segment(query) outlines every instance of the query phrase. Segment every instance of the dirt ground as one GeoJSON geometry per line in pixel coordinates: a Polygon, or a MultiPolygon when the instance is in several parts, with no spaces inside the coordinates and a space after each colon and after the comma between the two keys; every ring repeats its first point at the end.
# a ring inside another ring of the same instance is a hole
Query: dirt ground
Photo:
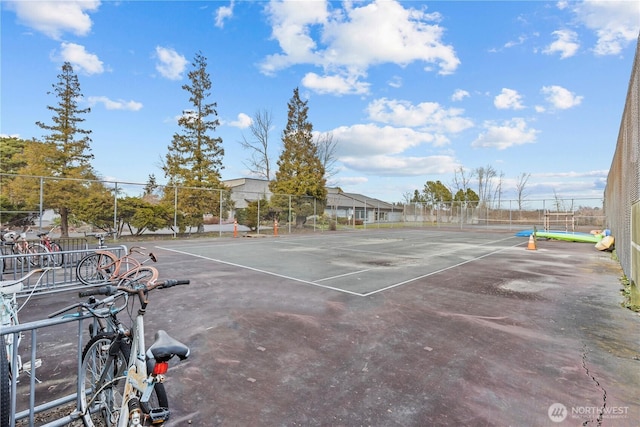
{"type": "MultiPolygon", "coordinates": [[[[191,285],[152,293],[147,320],[147,336],[160,327],[192,348],[192,356],[185,362],[172,361],[166,384],[173,416],[166,426],[533,426],[569,425],[640,426],[640,327],[640,316],[621,307],[621,270],[609,253],[598,252],[592,245],[539,240],[536,251],[527,251],[524,238],[523,245],[366,297],[310,286],[263,273],[184,254],[157,250],[160,270],[164,278],[190,278],[191,285]],[[553,404],[562,404],[566,411],[564,421],[550,411],[553,404]]],[[[45,359],[39,391],[73,392],[73,360],[69,360],[69,346],[61,337],[75,334],[74,329],[54,330],[38,339],[45,359]]],[[[22,321],[53,311],[75,299],[73,294],[34,298],[22,321]]],[[[253,248],[247,244],[247,257],[253,248]]]]}

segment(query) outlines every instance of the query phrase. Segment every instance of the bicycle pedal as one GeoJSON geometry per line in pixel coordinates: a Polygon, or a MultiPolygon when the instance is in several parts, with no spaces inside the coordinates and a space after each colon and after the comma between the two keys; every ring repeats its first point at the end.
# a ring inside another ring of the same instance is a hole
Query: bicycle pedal
{"type": "Polygon", "coordinates": [[[150,410],[148,415],[152,425],[162,424],[169,419],[170,414],[170,410],[167,408],[154,408],[150,410]]]}
{"type": "MultiPolygon", "coordinates": [[[[22,370],[27,372],[31,371],[32,367],[32,362],[30,361],[26,361],[28,362],[24,362],[22,366],[22,370]]],[[[35,362],[35,367],[36,369],[42,366],[42,360],[40,359],[36,359],[35,362]]]]}
{"type": "MultiPolygon", "coordinates": [[[[29,373],[27,374],[32,375],[32,365],[31,361],[27,361],[22,364],[22,366],[21,371],[24,372],[29,373]]],[[[36,369],[42,366],[42,360],[40,359],[36,359],[35,362],[35,369],[36,369]]],[[[40,381],[37,377],[33,377],[37,383],[41,383],[41,379],[40,381]]]]}

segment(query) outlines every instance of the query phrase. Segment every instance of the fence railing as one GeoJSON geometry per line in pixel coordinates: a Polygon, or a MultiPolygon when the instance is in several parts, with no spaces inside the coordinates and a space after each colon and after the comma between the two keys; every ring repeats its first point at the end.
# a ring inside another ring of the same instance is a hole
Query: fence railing
{"type": "MultiPolygon", "coordinates": [[[[57,253],[63,257],[63,262],[60,266],[55,264],[45,255],[21,254],[7,253],[7,249],[3,246],[3,251],[0,255],[0,262],[4,266],[0,279],[5,280],[16,280],[25,276],[34,269],[41,267],[60,267],[47,272],[47,283],[37,284],[37,275],[27,278],[23,283],[23,289],[17,295],[19,297],[35,293],[41,294],[59,292],[87,287],[78,280],[76,269],[78,262],[87,255],[96,251],[88,248],[64,250],[57,253]],[[36,257],[40,258],[37,263],[31,263],[30,259],[36,257]]],[[[111,246],[103,249],[111,252],[119,257],[128,253],[128,248],[122,244],[118,246],[111,246]]]]}
{"type": "Polygon", "coordinates": [[[640,287],[640,158],[638,154],[640,145],[640,34],[639,34],[636,47],[635,57],[632,68],[615,150],[607,179],[605,194],[605,203],[609,225],[615,238],[616,253],[626,277],[633,283],[640,287]]]}
{"type": "MultiPolygon", "coordinates": [[[[177,237],[178,233],[197,233],[204,232],[232,235],[234,222],[252,232],[271,233],[277,220],[280,233],[294,233],[302,229],[323,230],[337,228],[403,223],[407,225],[440,224],[467,226],[482,226],[529,225],[533,220],[541,229],[544,223],[543,212],[571,212],[589,227],[603,227],[603,198],[588,198],[556,196],[552,199],[494,200],[477,204],[462,202],[439,203],[435,206],[412,202],[392,203],[358,194],[344,193],[330,188],[325,201],[311,197],[270,193],[268,180],[241,180],[244,184],[230,183],[230,187],[221,189],[180,187],[158,185],[151,189],[146,184],[108,181],[91,181],[84,184],[100,184],[96,194],[87,196],[91,201],[85,209],[92,211],[92,222],[83,221],[91,226],[116,230],[118,235],[157,233],[168,234],[177,237]],[[190,210],[188,203],[201,203],[207,201],[196,211],[190,210]],[[188,226],[200,215],[198,229],[188,226]]],[[[30,205],[31,218],[39,228],[49,227],[54,219],[47,205],[47,196],[64,178],[13,175],[0,173],[0,179],[9,181],[19,179],[25,189],[29,188],[39,202],[30,205]]],[[[16,212],[0,211],[0,222],[7,222],[16,212]]],[[[0,192],[10,189],[9,185],[0,186],[0,192]]]]}
{"type": "Polygon", "coordinates": [[[79,398],[81,365],[82,357],[84,325],[90,320],[90,314],[85,316],[65,317],[35,321],[8,327],[3,327],[0,331],[0,343],[4,344],[5,335],[11,335],[15,343],[22,334],[20,347],[13,355],[9,355],[12,359],[11,367],[12,371],[11,377],[19,380],[11,382],[10,422],[9,427],[28,425],[28,426],[43,425],[47,427],[65,426],[81,417],[79,412],[80,402],[79,398]],[[66,365],[78,366],[73,376],[73,368],[69,368],[69,372],[55,376],[68,379],[65,384],[58,383],[56,386],[38,390],[38,371],[53,371],[45,359],[40,359],[38,350],[46,344],[50,348],[54,346],[64,349],[68,356],[66,365]],[[58,327],[75,322],[77,328],[69,328],[68,341],[63,343],[58,342],[54,343],[48,342],[41,337],[51,337],[51,335],[42,331],[46,328],[58,327]],[[24,362],[30,362],[30,369],[18,375],[17,357],[22,357],[24,362]],[[36,419],[39,413],[48,413],[46,424],[36,423],[36,419]],[[42,369],[38,367],[36,360],[41,360],[42,369]],[[65,408],[66,410],[51,411],[58,408],[65,408]],[[60,394],[55,392],[61,390],[60,394]]]}

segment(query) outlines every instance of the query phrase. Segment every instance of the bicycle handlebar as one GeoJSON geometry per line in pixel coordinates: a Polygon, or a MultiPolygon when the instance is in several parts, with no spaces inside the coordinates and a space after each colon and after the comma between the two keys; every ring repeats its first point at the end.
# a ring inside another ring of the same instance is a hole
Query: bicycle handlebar
{"type": "MultiPolygon", "coordinates": [[[[71,310],[75,308],[83,308],[90,312],[91,314],[99,316],[102,314],[96,309],[100,306],[106,306],[114,301],[120,297],[125,297],[125,303],[115,311],[117,312],[121,311],[126,305],[126,300],[127,294],[123,292],[119,292],[101,300],[97,300],[93,299],[89,303],[85,302],[81,302],[73,304],[48,315],[49,319],[71,310]]],[[[107,310],[106,313],[107,314],[111,311],[107,310]]]]}
{"type": "Polygon", "coordinates": [[[79,297],[86,297],[94,295],[105,295],[109,296],[114,294],[119,291],[122,291],[131,294],[137,294],[141,291],[149,291],[156,288],[163,289],[169,288],[178,285],[186,285],[190,284],[190,280],[182,280],[170,279],[163,281],[158,281],[144,285],[143,289],[127,286],[121,286],[107,285],[85,291],[79,293],[79,297]]]}
{"type": "Polygon", "coordinates": [[[112,231],[108,231],[110,232],[94,233],[86,233],[85,231],[85,237],[95,237],[99,239],[102,238],[113,235],[115,233],[112,231]]]}

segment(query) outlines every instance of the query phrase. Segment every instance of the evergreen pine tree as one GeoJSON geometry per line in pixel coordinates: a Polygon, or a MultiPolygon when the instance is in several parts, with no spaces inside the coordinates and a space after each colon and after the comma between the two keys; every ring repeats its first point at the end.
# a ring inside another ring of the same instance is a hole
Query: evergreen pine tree
{"type": "MultiPolygon", "coordinates": [[[[58,105],[46,107],[55,114],[52,118],[53,124],[49,125],[42,122],[35,122],[39,127],[50,132],[41,144],[35,142],[26,146],[26,151],[31,150],[33,155],[30,163],[22,169],[21,173],[39,176],[49,176],[82,180],[95,179],[96,177],[90,162],[93,156],[90,152],[90,130],[81,129],[80,124],[86,120],[81,115],[89,113],[91,108],[79,109],[78,102],[83,98],[77,76],[69,62],[65,62],[62,67],[62,72],[58,76],[58,82],[53,85],[53,94],[58,98],[58,105]]],[[[77,205],[78,200],[88,195],[87,184],[80,181],[70,180],[47,180],[44,194],[46,206],[55,210],[61,216],[61,237],[68,237],[69,216],[77,205]]]]}
{"type": "Polygon", "coordinates": [[[298,88],[294,88],[293,96],[288,104],[288,120],[282,136],[283,149],[277,162],[278,170],[275,175],[275,179],[270,183],[269,187],[274,196],[274,204],[284,211],[288,208],[289,194],[291,198],[291,206],[296,218],[296,226],[301,228],[306,221],[306,217],[314,213],[322,213],[326,202],[325,171],[321,160],[318,155],[317,147],[314,143],[312,134],[313,126],[308,120],[308,110],[307,101],[300,100],[298,88]]]}
{"type": "MultiPolygon", "coordinates": [[[[174,135],[168,150],[163,167],[166,176],[169,180],[169,186],[180,186],[178,197],[178,209],[185,221],[181,226],[196,226],[199,231],[203,231],[203,214],[220,212],[219,192],[213,190],[222,188],[220,171],[223,167],[222,160],[224,153],[221,137],[215,138],[209,135],[219,124],[217,117],[217,103],[207,103],[212,85],[207,69],[207,59],[199,52],[192,63],[193,70],[188,73],[190,83],[181,87],[190,94],[189,101],[193,108],[184,111],[178,123],[182,130],[174,135]]],[[[172,187],[165,197],[173,198],[172,187]]]]}

